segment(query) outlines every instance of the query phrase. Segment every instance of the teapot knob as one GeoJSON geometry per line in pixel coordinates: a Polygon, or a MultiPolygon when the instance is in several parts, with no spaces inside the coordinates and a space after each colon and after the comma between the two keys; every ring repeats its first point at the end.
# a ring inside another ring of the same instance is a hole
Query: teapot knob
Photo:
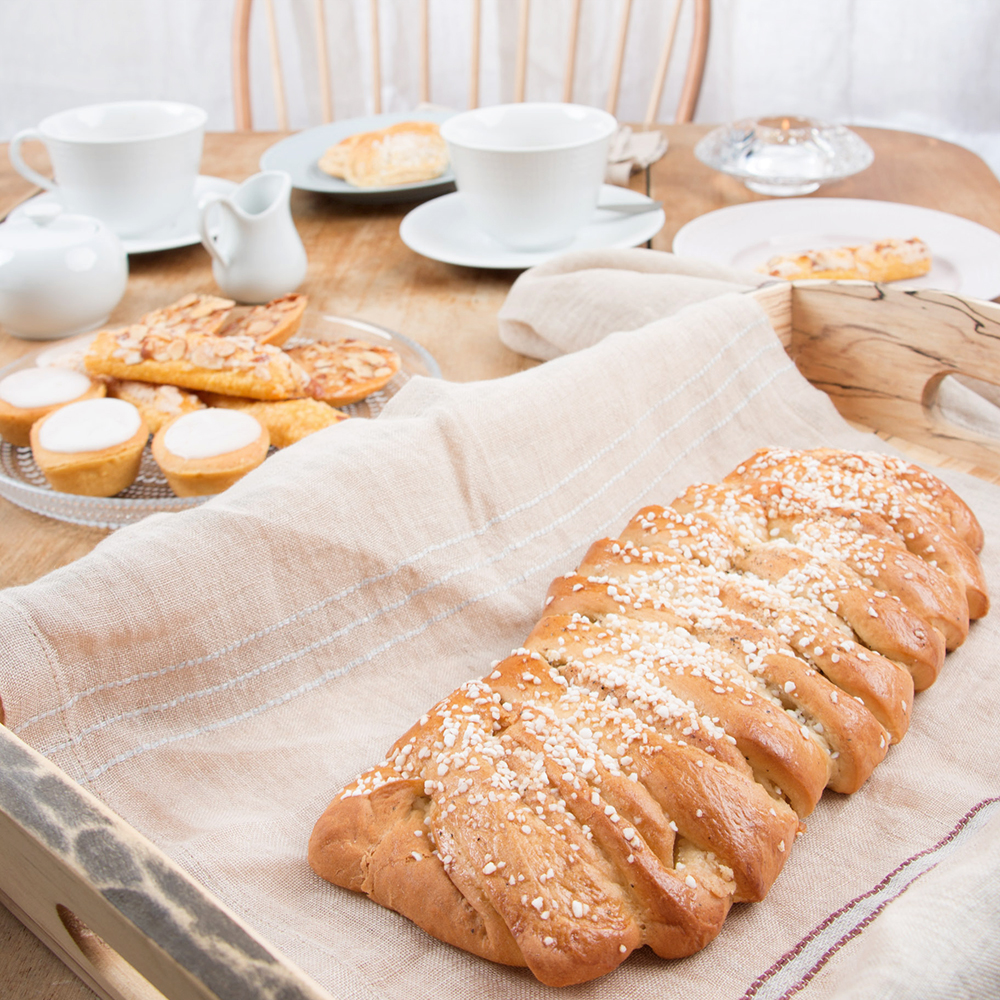
{"type": "Polygon", "coordinates": [[[62,206],[51,201],[36,203],[29,202],[23,209],[23,215],[37,225],[43,227],[50,225],[62,212],[62,206]]]}

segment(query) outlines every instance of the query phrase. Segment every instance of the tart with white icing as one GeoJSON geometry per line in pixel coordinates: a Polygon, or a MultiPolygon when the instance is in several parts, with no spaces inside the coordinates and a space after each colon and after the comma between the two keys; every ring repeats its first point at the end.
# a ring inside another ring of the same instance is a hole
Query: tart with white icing
{"type": "Polygon", "coordinates": [[[121,399],[95,398],[70,403],[55,410],[35,423],[31,429],[30,440],[34,460],[53,489],[60,492],[103,497],[113,496],[130,486],[138,474],[143,449],[149,436],[148,429],[136,407],[121,399]]]}
{"type": "Polygon", "coordinates": [[[36,368],[18,370],[0,381],[0,437],[19,448],[29,446],[31,427],[39,420],[56,409],[72,402],[105,396],[105,386],[80,372],[57,368],[36,368]]]}
{"type": "Polygon", "coordinates": [[[174,492],[180,497],[201,496],[220,493],[262,463],[267,454],[270,442],[268,431],[257,419],[246,412],[211,407],[185,414],[165,425],[153,438],[152,454],[174,492]]]}
{"type": "Polygon", "coordinates": [[[205,392],[202,396],[203,401],[210,406],[247,412],[260,421],[268,430],[271,445],[279,449],[285,448],[309,435],[332,425],[349,419],[348,413],[315,399],[264,401],[227,396],[205,392]]]}

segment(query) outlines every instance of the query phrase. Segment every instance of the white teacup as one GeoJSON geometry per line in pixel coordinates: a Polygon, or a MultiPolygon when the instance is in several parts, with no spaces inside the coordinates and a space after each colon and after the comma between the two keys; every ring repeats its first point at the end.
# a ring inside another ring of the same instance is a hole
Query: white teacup
{"type": "Polygon", "coordinates": [[[206,112],[195,106],[165,101],[128,101],[78,107],[46,117],[38,127],[19,131],[10,142],[9,156],[14,168],[28,180],[55,193],[67,211],[99,218],[120,237],[141,236],[173,221],[191,203],[200,164],[206,112]],[[53,165],[54,181],[39,174],[23,161],[20,146],[30,138],[44,142],[53,165]]]}
{"type": "Polygon", "coordinates": [[[474,222],[491,236],[508,247],[521,250],[542,250],[567,245],[588,221],[595,210],[606,167],[609,145],[617,126],[616,118],[600,109],[570,104],[546,103],[523,103],[480,108],[456,115],[443,123],[440,130],[449,148],[456,183],[474,222]]]}

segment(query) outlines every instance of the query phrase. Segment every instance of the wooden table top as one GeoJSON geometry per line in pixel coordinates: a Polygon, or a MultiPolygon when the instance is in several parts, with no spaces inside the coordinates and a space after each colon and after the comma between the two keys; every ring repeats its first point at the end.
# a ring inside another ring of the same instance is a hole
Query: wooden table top
{"type": "MultiPolygon", "coordinates": [[[[411,205],[360,206],[297,190],[292,197],[293,213],[310,260],[303,289],[316,309],[361,318],[397,331],[424,345],[437,359],[447,380],[465,381],[505,376],[536,364],[506,349],[497,337],[496,314],[518,272],[471,269],[430,261],[409,250],[398,237],[398,224],[411,205]]],[[[821,188],[820,196],[880,199],[934,208],[965,217],[1000,232],[1000,183],[984,162],[968,150],[934,138],[896,131],[858,128],[876,152],[874,165],[859,175],[821,188]]],[[[693,147],[709,126],[664,126],[671,145],[665,157],[651,168],[649,194],[664,204],[666,224],[652,242],[654,249],[669,250],[675,233],[691,219],[718,208],[760,198],[737,181],[704,167],[693,155],[693,147]]],[[[27,583],[88,553],[107,532],[63,523],[27,512],[0,498],[0,588],[27,583]]],[[[54,1000],[93,1000],[94,994],[0,906],[0,997],[54,1000]]],[[[189,292],[216,293],[208,255],[201,245],[131,257],[128,290],[110,321],[125,322],[189,292]]],[[[261,153],[282,136],[271,133],[229,133],[206,135],[202,173],[241,181],[256,171],[261,153]]],[[[8,164],[4,149],[0,154],[0,218],[35,191],[8,164]]],[[[38,348],[39,344],[17,340],[0,330],[0,367],[38,348]]],[[[636,174],[632,187],[642,190],[646,178],[636,174]]],[[[33,163],[43,155],[34,146],[28,151],[33,163]]]]}

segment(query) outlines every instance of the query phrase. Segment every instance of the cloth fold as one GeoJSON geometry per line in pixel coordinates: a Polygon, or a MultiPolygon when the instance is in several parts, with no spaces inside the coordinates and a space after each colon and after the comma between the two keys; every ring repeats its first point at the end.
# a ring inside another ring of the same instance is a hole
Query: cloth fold
{"type": "Polygon", "coordinates": [[[631,175],[651,165],[664,156],[668,148],[668,140],[665,133],[655,130],[636,132],[628,125],[620,125],[611,141],[605,178],[607,183],[623,186],[628,186],[631,175]]]}
{"type": "MultiPolygon", "coordinates": [[[[683,992],[691,1000],[780,996],[838,997],[879,970],[881,947],[861,907],[895,870],[914,871],[972,812],[985,818],[1000,789],[995,737],[1000,675],[993,667],[1000,625],[993,615],[976,624],[933,688],[917,697],[912,728],[860,792],[821,801],[767,901],[735,908],[717,941],[686,961],[666,962],[640,951],[602,981],[554,992],[522,971],[498,967],[436,942],[401,917],[314,877],[304,858],[310,828],[336,790],[368,767],[434,702],[520,644],[538,617],[550,579],[574,567],[593,540],[616,533],[644,503],[666,503],[693,481],[716,481],[758,446],[877,448],[883,443],[844,424],[827,397],[801,377],[750,296],[729,292],[700,303],[708,282],[724,292],[728,281],[717,273],[671,274],[678,300],[693,303],[662,319],[669,297],[648,281],[664,275],[643,251],[632,251],[633,270],[616,254],[581,272],[594,315],[587,347],[506,379],[460,385],[414,379],[373,421],[347,420],[279,453],[227,492],[192,511],[154,517],[110,536],[86,557],[28,586],[0,591],[0,688],[10,728],[117,811],[338,998],[637,998],[683,992]],[[809,929],[836,928],[829,940],[809,929]]],[[[511,297],[505,312],[550,342],[571,345],[585,316],[569,302],[560,311],[521,293],[546,277],[540,268],[511,297]]],[[[1000,506],[994,486],[946,473],[985,524],[984,568],[997,594],[1000,506]]],[[[969,885],[969,860],[938,854],[939,868],[898,891],[883,916],[927,888],[919,909],[948,903],[947,864],[961,863],[960,885],[969,885]]],[[[976,994],[955,986],[949,997],[993,995],[998,985],[995,934],[976,958],[976,994]]],[[[922,958],[935,950],[923,937],[904,976],[908,995],[921,995],[922,958]]],[[[996,928],[999,894],[980,893],[968,916],[996,928]]],[[[995,879],[1000,855],[971,845],[985,881],[995,879]]],[[[956,937],[963,908],[950,905],[956,937]]]]}
{"type": "Polygon", "coordinates": [[[500,340],[510,349],[533,358],[546,360],[594,345],[609,332],[636,329],[690,305],[730,292],[742,292],[774,281],[769,277],[648,249],[582,251],[563,254],[522,273],[515,282],[498,316],[500,340]]]}

